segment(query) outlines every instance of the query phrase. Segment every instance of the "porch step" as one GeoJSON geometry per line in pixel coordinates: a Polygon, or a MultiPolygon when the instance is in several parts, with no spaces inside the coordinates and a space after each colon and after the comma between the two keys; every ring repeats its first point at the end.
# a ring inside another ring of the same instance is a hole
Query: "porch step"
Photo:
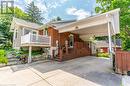
{"type": "Polygon", "coordinates": [[[8,58],[8,61],[11,62],[15,61],[19,61],[19,59],[17,58],[8,58]]]}
{"type": "Polygon", "coordinates": [[[19,61],[11,61],[13,62],[8,62],[7,66],[8,64],[8,66],[13,65],[17,65],[22,63],[19,61]]]}
{"type": "Polygon", "coordinates": [[[8,64],[6,65],[12,65],[21,64],[21,60],[20,62],[18,58],[8,58],[8,64]]]}

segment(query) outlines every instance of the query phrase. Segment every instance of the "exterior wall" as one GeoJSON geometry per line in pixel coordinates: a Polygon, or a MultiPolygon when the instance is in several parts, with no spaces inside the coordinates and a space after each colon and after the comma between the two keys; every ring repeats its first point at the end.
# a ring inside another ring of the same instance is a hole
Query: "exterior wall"
{"type": "Polygon", "coordinates": [[[66,33],[60,33],[60,39],[59,40],[60,46],[65,46],[65,41],[70,39],[69,38],[70,33],[68,32],[64,32],[66,33]]]}
{"type": "Polygon", "coordinates": [[[103,48],[99,48],[103,50],[103,52],[108,53],[108,47],[101,47],[103,48]]]}
{"type": "Polygon", "coordinates": [[[83,41],[80,39],[78,34],[74,34],[69,32],[59,33],[58,30],[55,29],[51,27],[49,27],[48,30],[48,35],[51,36],[51,54],[53,58],[53,55],[55,51],[54,51],[56,48],[56,42],[58,39],[59,45],[58,53],[59,52],[58,58],[60,59],[59,61],[67,60],[80,57],[84,56],[91,55],[91,49],[89,47],[89,43],[87,43],[83,41]],[[67,40],[69,43],[69,35],[72,34],[73,34],[74,38],[74,46],[73,48],[69,48],[69,45],[68,47],[68,51],[67,55],[66,53],[63,52],[65,51],[61,49],[64,47],[65,47],[65,41],[67,40]]]}
{"type": "Polygon", "coordinates": [[[14,32],[13,44],[13,48],[16,49],[20,49],[21,41],[22,31],[22,27],[19,27],[14,29],[17,29],[17,38],[15,38],[16,34],[14,32]]]}
{"type": "Polygon", "coordinates": [[[74,48],[70,48],[68,51],[68,55],[67,53],[64,53],[62,59],[61,58],[62,61],[76,58],[87,56],[91,55],[91,49],[89,48],[89,44],[86,42],[75,42],[74,44],[74,48]]]}
{"type": "Polygon", "coordinates": [[[60,41],[59,41],[61,46],[64,46],[65,44],[66,39],[68,42],[69,40],[69,35],[72,34],[74,35],[74,42],[83,42],[79,37],[79,35],[78,34],[74,34],[69,32],[64,32],[66,33],[60,33],[60,41]]]}
{"type": "Polygon", "coordinates": [[[52,47],[56,47],[56,41],[59,40],[59,35],[58,30],[54,29],[51,27],[49,27],[48,30],[48,35],[51,36],[51,45],[52,47]]]}
{"type": "Polygon", "coordinates": [[[43,30],[39,30],[38,33],[39,35],[43,35],[43,30]]]}

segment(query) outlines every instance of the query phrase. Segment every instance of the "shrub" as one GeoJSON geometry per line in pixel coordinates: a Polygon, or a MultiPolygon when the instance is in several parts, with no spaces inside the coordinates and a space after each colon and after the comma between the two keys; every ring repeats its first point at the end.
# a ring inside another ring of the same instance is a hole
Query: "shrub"
{"type": "Polygon", "coordinates": [[[101,52],[103,53],[98,53],[97,56],[100,57],[109,57],[109,54],[107,53],[105,53],[101,52]]]}
{"type": "Polygon", "coordinates": [[[5,56],[6,54],[4,50],[0,50],[0,56],[5,56]]]}
{"type": "Polygon", "coordinates": [[[0,50],[0,63],[5,64],[9,63],[8,62],[8,60],[6,56],[6,52],[4,50],[0,50]]]}
{"type": "Polygon", "coordinates": [[[5,57],[0,56],[0,63],[5,64],[9,63],[8,62],[8,59],[5,57]]]}

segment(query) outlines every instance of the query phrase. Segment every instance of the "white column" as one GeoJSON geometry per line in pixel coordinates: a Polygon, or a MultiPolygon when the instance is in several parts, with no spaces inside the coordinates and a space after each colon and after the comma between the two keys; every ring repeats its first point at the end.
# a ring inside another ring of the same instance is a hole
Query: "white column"
{"type": "Polygon", "coordinates": [[[14,49],[16,45],[14,44],[16,44],[15,40],[16,34],[16,28],[14,29],[13,38],[13,47],[14,49]]]}
{"type": "Polygon", "coordinates": [[[29,46],[29,51],[28,62],[29,64],[32,60],[32,54],[31,56],[32,52],[32,46],[29,46]]]}
{"type": "Polygon", "coordinates": [[[24,34],[24,28],[22,28],[22,37],[24,34]]]}
{"type": "Polygon", "coordinates": [[[108,22],[108,34],[109,46],[109,52],[111,59],[112,57],[112,46],[111,33],[110,26],[110,22],[108,22]]]}

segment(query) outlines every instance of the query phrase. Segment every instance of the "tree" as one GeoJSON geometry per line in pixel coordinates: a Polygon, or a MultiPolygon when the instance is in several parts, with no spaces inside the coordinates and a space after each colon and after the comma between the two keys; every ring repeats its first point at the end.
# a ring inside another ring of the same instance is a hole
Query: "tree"
{"type": "Polygon", "coordinates": [[[27,13],[29,17],[28,16],[28,20],[35,23],[39,23],[40,24],[42,22],[43,18],[41,15],[41,12],[37,6],[36,7],[33,0],[30,4],[29,3],[26,9],[26,13],[27,13]]]}
{"type": "Polygon", "coordinates": [[[28,14],[23,11],[17,7],[15,7],[14,10],[14,17],[26,20],[28,19],[28,14]]]}
{"type": "Polygon", "coordinates": [[[10,14],[6,14],[4,15],[0,15],[0,32],[1,36],[0,39],[0,43],[3,49],[4,48],[5,50],[5,46],[11,47],[12,41],[11,43],[12,39],[12,35],[13,35],[10,31],[10,27],[11,21],[12,17],[11,19],[12,15],[10,14]]]}
{"type": "Polygon", "coordinates": [[[12,20],[13,17],[15,17],[23,19],[27,19],[28,17],[28,15],[20,9],[17,7],[15,7],[14,10],[14,14],[0,14],[0,47],[4,49],[6,48],[7,49],[12,47],[12,42],[13,34],[14,33],[10,32],[10,27],[12,20]]]}
{"type": "Polygon", "coordinates": [[[109,11],[113,9],[120,8],[120,27],[121,31],[119,35],[122,40],[122,48],[125,50],[129,50],[130,48],[130,13],[129,15],[130,11],[130,0],[97,0],[95,1],[99,4],[95,9],[96,13],[103,13],[109,11]]]}
{"type": "Polygon", "coordinates": [[[50,21],[54,21],[52,22],[56,21],[61,21],[62,19],[62,18],[58,16],[58,17],[55,18],[50,21]]]}

